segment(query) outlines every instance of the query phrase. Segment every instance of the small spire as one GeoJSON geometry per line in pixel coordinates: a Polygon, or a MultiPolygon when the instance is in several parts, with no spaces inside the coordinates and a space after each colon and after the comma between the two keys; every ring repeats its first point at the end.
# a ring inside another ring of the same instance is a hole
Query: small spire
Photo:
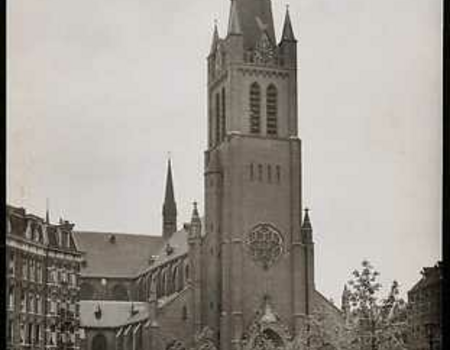
{"type": "Polygon", "coordinates": [[[311,222],[309,216],[309,208],[305,208],[305,214],[303,220],[303,222],[301,228],[302,236],[302,240],[304,243],[308,243],[308,244],[313,242],[312,235],[312,231],[313,233],[311,222]]]}
{"type": "Polygon", "coordinates": [[[214,26],[213,37],[210,52],[210,54],[214,53],[217,47],[219,41],[219,37],[217,23],[217,19],[214,19],[214,26]]]}
{"type": "Polygon", "coordinates": [[[286,11],[283,29],[281,41],[296,41],[293,31],[291,22],[290,18],[289,9],[289,5],[286,5],[286,11]]]}
{"type": "Polygon", "coordinates": [[[240,35],[242,34],[241,27],[239,21],[236,5],[236,0],[231,0],[231,4],[230,11],[228,27],[228,35],[240,35]]]}

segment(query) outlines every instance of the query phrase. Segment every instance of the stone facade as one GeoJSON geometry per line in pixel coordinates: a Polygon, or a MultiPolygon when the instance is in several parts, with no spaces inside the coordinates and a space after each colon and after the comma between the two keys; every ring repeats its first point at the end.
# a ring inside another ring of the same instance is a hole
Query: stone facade
{"type": "Polygon", "coordinates": [[[63,220],[57,226],[34,215],[27,213],[24,209],[8,206],[6,219],[7,223],[6,245],[7,277],[7,350],[30,349],[79,349],[79,289],[78,285],[80,270],[81,256],[74,243],[72,232],[73,225],[63,220]]]}

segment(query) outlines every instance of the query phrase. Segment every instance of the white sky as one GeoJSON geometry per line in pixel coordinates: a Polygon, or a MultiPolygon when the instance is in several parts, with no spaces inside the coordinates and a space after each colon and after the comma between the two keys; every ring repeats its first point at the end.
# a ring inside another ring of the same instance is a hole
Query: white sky
{"type": "MultiPolygon", "coordinates": [[[[8,131],[7,150],[8,202],[44,217],[46,198],[50,198],[51,216],[55,222],[60,216],[75,223],[77,229],[106,230],[121,232],[160,234],[162,205],[167,155],[171,151],[180,224],[189,220],[193,200],[203,201],[203,153],[206,143],[206,56],[209,50],[214,18],[218,18],[221,37],[225,34],[229,5],[229,0],[126,0],[16,0],[8,3],[8,131]]],[[[304,204],[310,207],[316,242],[316,283],[319,290],[339,303],[343,285],[363,258],[369,258],[378,269],[385,284],[397,278],[405,292],[418,279],[423,266],[432,265],[441,257],[441,124],[442,6],[439,0],[300,0],[289,4],[292,21],[299,44],[299,130],[303,144],[304,204]]],[[[278,38],[280,34],[286,1],[272,0],[278,38]]]]}

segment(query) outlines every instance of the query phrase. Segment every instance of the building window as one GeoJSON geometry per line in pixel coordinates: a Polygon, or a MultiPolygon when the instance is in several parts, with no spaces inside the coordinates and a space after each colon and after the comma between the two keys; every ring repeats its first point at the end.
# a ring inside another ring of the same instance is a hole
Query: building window
{"type": "Polygon", "coordinates": [[[24,291],[22,291],[21,296],[21,312],[26,312],[26,305],[27,301],[26,294],[24,291]]]}
{"type": "Polygon", "coordinates": [[[49,341],[50,345],[56,345],[57,341],[57,338],[56,329],[55,325],[51,325],[50,328],[50,337],[49,341]]]}
{"type": "Polygon", "coordinates": [[[28,263],[26,257],[23,257],[22,260],[22,278],[23,280],[27,280],[28,278],[28,263]]]}
{"type": "Polygon", "coordinates": [[[217,145],[220,141],[221,139],[220,124],[221,126],[220,107],[220,95],[218,92],[215,96],[215,111],[216,121],[215,125],[216,137],[216,143],[217,145]]]}
{"type": "Polygon", "coordinates": [[[261,106],[261,92],[260,87],[258,83],[254,82],[250,87],[250,98],[249,102],[250,106],[250,132],[253,134],[260,134],[260,128],[261,106]]]}
{"type": "Polygon", "coordinates": [[[34,338],[34,343],[37,344],[40,342],[40,326],[38,323],[35,327],[34,338]]]}
{"type": "Polygon", "coordinates": [[[40,262],[38,261],[36,261],[36,268],[37,282],[41,283],[43,281],[42,278],[43,277],[42,274],[42,266],[40,262]]]}
{"type": "Polygon", "coordinates": [[[184,306],[182,308],[182,320],[187,320],[188,316],[187,308],[188,307],[184,306]]]}
{"type": "Polygon", "coordinates": [[[179,267],[177,277],[178,278],[177,287],[178,287],[177,291],[182,291],[180,290],[184,289],[184,279],[182,265],[180,265],[180,269],[179,267]]]}
{"type": "Polygon", "coordinates": [[[15,296],[14,286],[10,286],[9,288],[8,305],[8,306],[10,310],[14,310],[14,306],[15,296]]]}
{"type": "Polygon", "coordinates": [[[33,324],[31,323],[29,323],[27,328],[27,333],[26,344],[31,344],[33,340],[33,324]]]}
{"type": "Polygon", "coordinates": [[[273,182],[272,181],[272,170],[271,165],[267,165],[267,178],[269,183],[273,182]]]}
{"type": "Polygon", "coordinates": [[[15,272],[15,268],[14,253],[12,250],[9,255],[9,269],[8,271],[10,275],[14,276],[15,272]]]}
{"type": "Polygon", "coordinates": [[[254,166],[252,162],[250,165],[250,180],[253,181],[254,179],[254,166]]]}
{"type": "Polygon", "coordinates": [[[279,165],[277,165],[276,168],[276,180],[278,184],[280,183],[281,179],[281,169],[279,165]]]}
{"type": "Polygon", "coordinates": [[[8,320],[8,331],[7,336],[8,342],[11,342],[11,344],[14,340],[14,325],[13,320],[8,320]]]}
{"type": "Polygon", "coordinates": [[[29,277],[30,281],[34,281],[35,279],[35,264],[34,260],[31,259],[29,263],[30,267],[29,265],[29,277]]]}
{"type": "Polygon", "coordinates": [[[188,281],[190,277],[189,274],[189,266],[190,265],[186,264],[185,269],[185,280],[188,281]]]}
{"type": "Polygon", "coordinates": [[[266,102],[267,124],[267,134],[271,136],[277,136],[277,88],[272,84],[267,88],[266,95],[266,102]]]}
{"type": "Polygon", "coordinates": [[[26,324],[22,323],[20,325],[20,343],[23,344],[25,343],[25,325],[26,324]]]}
{"type": "Polygon", "coordinates": [[[41,298],[39,294],[37,294],[36,297],[36,313],[38,314],[42,314],[42,302],[41,298]]]}
{"type": "Polygon", "coordinates": [[[222,88],[221,99],[221,139],[224,140],[226,133],[226,107],[225,92],[225,88],[222,88]]]}
{"type": "Polygon", "coordinates": [[[262,181],[263,171],[263,166],[260,164],[258,164],[258,180],[261,181],[262,181]]]}
{"type": "Polygon", "coordinates": [[[34,313],[35,311],[35,303],[34,296],[30,291],[29,296],[29,311],[30,313],[34,313]]]}

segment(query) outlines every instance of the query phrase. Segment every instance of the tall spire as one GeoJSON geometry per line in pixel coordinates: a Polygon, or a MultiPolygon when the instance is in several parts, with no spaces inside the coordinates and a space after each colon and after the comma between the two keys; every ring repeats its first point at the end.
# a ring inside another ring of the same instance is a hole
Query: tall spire
{"type": "Polygon", "coordinates": [[[176,231],[177,227],[177,211],[174,193],[173,184],[171,165],[171,161],[169,157],[168,162],[166,181],[165,196],[163,207],[163,236],[166,240],[176,231]]]}
{"type": "Polygon", "coordinates": [[[244,47],[247,49],[254,49],[256,44],[264,33],[265,32],[273,43],[275,43],[275,36],[272,12],[271,4],[271,0],[232,0],[229,23],[236,23],[236,19],[238,20],[239,28],[244,40],[244,47]]]}
{"type": "Polygon", "coordinates": [[[242,33],[237,11],[236,2],[238,0],[231,0],[230,13],[229,17],[228,30],[228,35],[241,35],[242,33]]]}
{"type": "Polygon", "coordinates": [[[286,6],[286,11],[283,29],[281,40],[284,41],[296,41],[293,31],[290,16],[289,12],[289,8],[290,7],[286,6]]]}

